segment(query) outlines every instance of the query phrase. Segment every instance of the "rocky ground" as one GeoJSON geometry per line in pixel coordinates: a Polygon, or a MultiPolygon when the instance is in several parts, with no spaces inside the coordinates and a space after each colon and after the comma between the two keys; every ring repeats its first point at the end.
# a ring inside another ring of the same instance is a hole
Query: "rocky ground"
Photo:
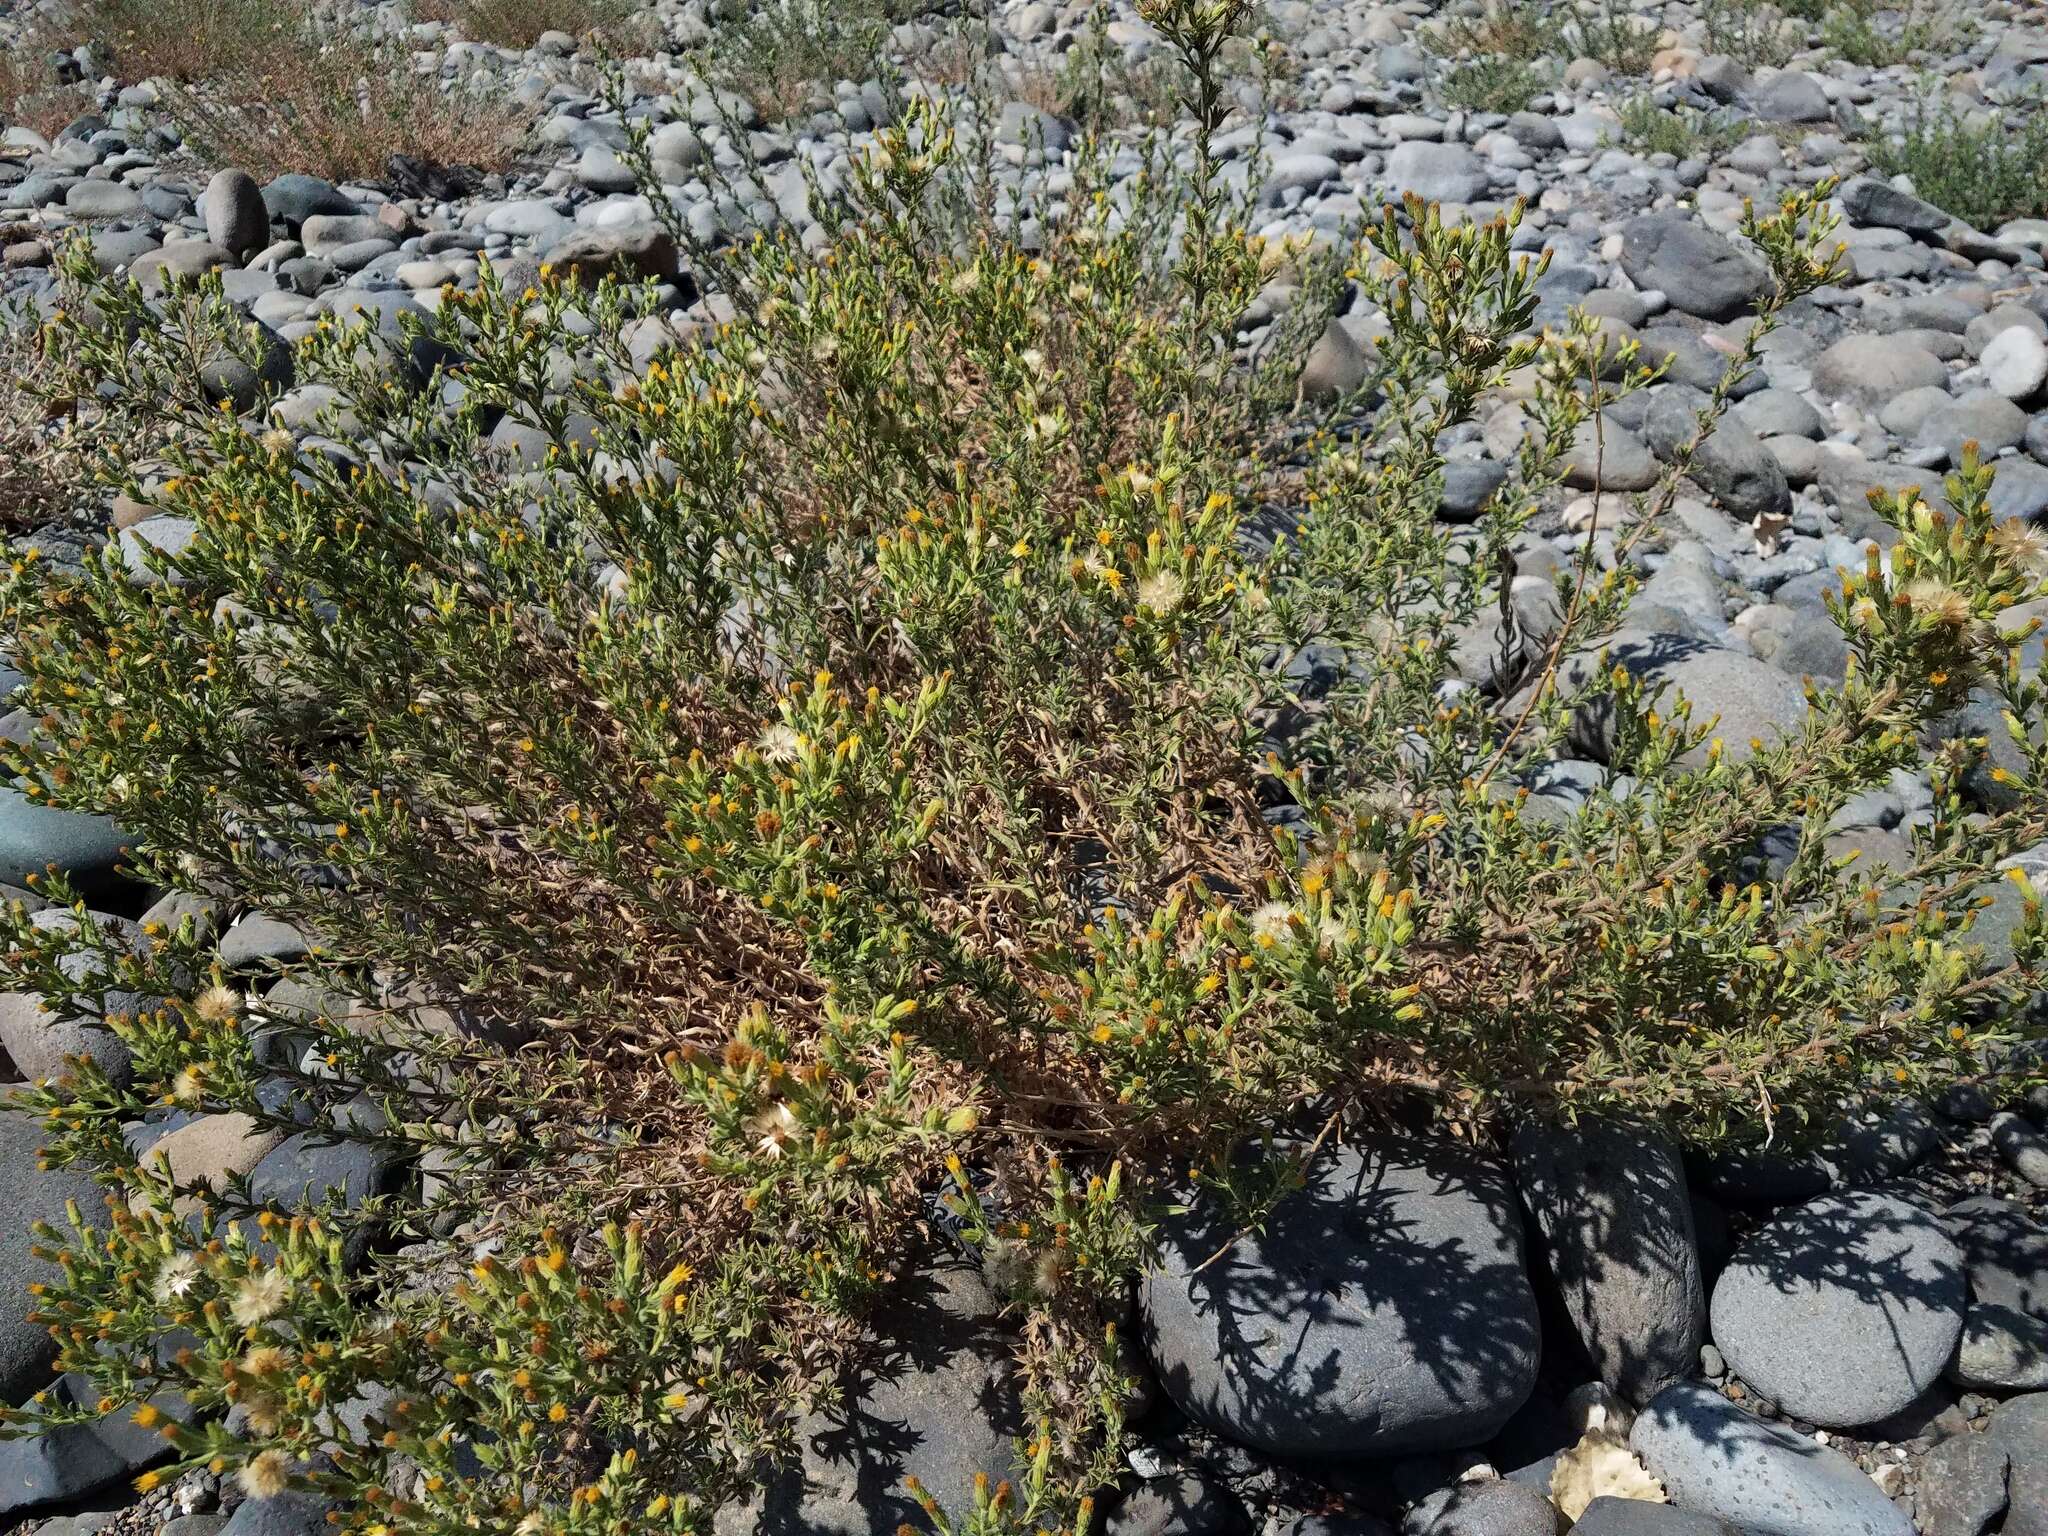
{"type": "MultiPolygon", "coordinates": [[[[1348,1148],[1220,1266],[1199,1211],[1167,1235],[1168,1266],[1145,1286],[1142,1333],[1158,1380],[1109,1532],[1547,1536],[1602,1491],[1573,1528],[1587,1536],[1742,1531],[1772,1536],[2035,1536],[2048,1526],[2048,1096],[2007,1104],[1975,1089],[1845,1126],[1827,1155],[1706,1163],[1643,1144],[1526,1137],[1501,1164],[1399,1142],[1348,1148]]],[[[1728,5],[1635,5],[1653,41],[1636,73],[1581,56],[1508,115],[1447,106],[1454,65],[1436,30],[1457,5],[1269,0],[1283,67],[1225,139],[1229,170],[1277,232],[1337,235],[1391,192],[1487,211],[1526,199],[1520,245],[1551,254],[1538,324],[1580,307],[1669,367],[1664,384],[1621,402],[1576,455],[1567,499],[1521,545],[1516,593],[1539,636],[1553,575],[1592,539],[1605,559],[1624,508],[1586,495],[1650,486],[1745,328],[1763,270],[1730,236],[1746,200],[1838,176],[1846,255],[1840,280],[1795,307],[1678,503],[1618,652],[1744,740],[1801,717],[1803,676],[1839,679],[1846,652],[1821,596],[1882,529],[1864,501],[1871,487],[1938,487],[1969,441],[1998,462],[1995,502],[2007,516],[2048,519],[2048,216],[1975,229],[1870,169],[1865,148],[1930,88],[1969,108],[2024,114],[2048,77],[2048,16],[1999,1],[1945,16],[1931,47],[1882,68],[1802,45],[1771,70],[1713,51],[1728,5]],[[1720,125],[1671,152],[1632,148],[1644,103],[1720,125]],[[1267,159],[1255,160],[1250,114],[1263,116],[1267,159]]],[[[251,177],[186,156],[152,82],[104,78],[96,110],[48,139],[19,126],[0,132],[0,257],[7,295],[47,307],[60,239],[86,229],[101,264],[144,283],[218,270],[230,296],[283,343],[359,311],[388,333],[493,262],[513,275],[567,257],[666,278],[678,328],[716,316],[617,155],[625,137],[575,39],[552,33],[526,53],[483,47],[384,7],[429,69],[492,71],[536,119],[528,166],[488,177],[414,166],[377,186],[251,177]]],[[[793,120],[773,122],[666,51],[629,70],[630,111],[651,119],[662,189],[700,241],[780,220],[821,238],[809,200],[898,108],[882,80],[823,82],[793,120]]],[[[0,1518],[68,1536],[96,1530],[275,1536],[324,1529],[322,1508],[294,1497],[241,1504],[202,1474],[135,1502],[126,1480],[157,1451],[143,1432],[108,1426],[0,1448],[0,1518]]],[[[250,1171],[256,1191],[338,1186],[357,1198],[408,1174],[360,1149],[245,1136],[232,1117],[174,1115],[130,1131],[188,1176],[250,1171]]],[[[0,787],[0,877],[13,881],[54,859],[139,932],[184,910],[118,886],[112,827],[43,810],[0,787]]],[[[906,1468],[930,1474],[998,1441],[945,1383],[978,1367],[979,1333],[941,1328],[909,1383],[868,1408],[911,1426],[906,1468]]],[[[992,16],[998,79],[1049,79],[1091,33],[1085,7],[1028,0],[992,16]]],[[[0,1235],[0,1392],[12,1402],[43,1385],[48,1342],[23,1319],[35,1264],[14,1221],[0,1235]]],[[[1511,396],[1455,443],[1441,517],[1465,521],[1502,477],[1525,426],[1511,396]]],[[[1896,862],[1932,800],[1925,776],[1903,775],[1838,818],[1837,851],[1896,862]]],[[[28,537],[68,560],[111,523],[125,548],[176,544],[189,530],[140,498],[87,506],[28,537]]],[[[1026,203],[1076,127],[1020,99],[1003,106],[993,153],[1026,203]]],[[[255,989],[306,940],[258,914],[197,911],[218,929],[221,964],[255,989]]],[[[66,1037],[23,995],[0,997],[0,1039],[21,1077],[45,1075],[67,1050],[119,1051],[105,1037],[66,1037]]],[[[0,1117],[0,1144],[26,1213],[52,1218],[90,1186],[33,1168],[34,1129],[0,1117]]],[[[1360,379],[1381,318],[1354,309],[1317,346],[1307,387],[1335,394],[1360,379]]],[[[1612,789],[1593,742],[1532,782],[1531,815],[1612,789]]],[[[286,380],[269,418],[306,441],[331,431],[321,392],[286,380]]],[[[1140,68],[1159,40],[1121,3],[1096,40],[1140,68]]],[[[913,66],[941,55],[942,19],[899,25],[891,52],[913,66]]],[[[701,3],[659,5],[672,49],[715,38],[701,3]]],[[[896,1517],[871,1506],[810,1510],[806,1529],[891,1529],[896,1517]]],[[[970,1276],[942,1289],[941,1313],[972,1320],[987,1301],[970,1276]]],[[[323,1001],[284,981],[263,1004],[276,1018],[323,1001]]],[[[1493,634],[1463,636],[1473,682],[1486,683],[1493,634]]],[[[1975,933],[1995,954],[2017,913],[1996,906],[1975,933]]],[[[1880,30],[1917,25],[1924,8],[1874,14],[1880,30]]],[[[245,409],[266,380],[223,377],[245,409]]],[[[51,67],[96,78],[91,51],[51,67]]],[[[538,451],[508,426],[507,452],[538,451]]]]}

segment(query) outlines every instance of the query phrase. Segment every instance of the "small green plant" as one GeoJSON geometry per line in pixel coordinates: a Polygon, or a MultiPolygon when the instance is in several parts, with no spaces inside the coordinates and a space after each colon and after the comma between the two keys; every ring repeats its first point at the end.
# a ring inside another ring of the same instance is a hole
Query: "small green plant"
{"type": "Polygon", "coordinates": [[[511,48],[528,49],[546,32],[559,31],[573,38],[623,42],[650,17],[636,0],[409,0],[409,11],[420,20],[450,23],[469,39],[511,48]]]}
{"type": "Polygon", "coordinates": [[[1665,153],[1682,160],[1706,157],[1730,147],[1743,137],[1744,125],[1722,115],[1684,107],[1663,107],[1648,96],[1635,96],[1622,103],[1617,110],[1620,121],[1619,141],[1644,154],[1665,153]]]}
{"type": "Polygon", "coordinates": [[[1850,62],[1867,67],[1882,68],[1904,63],[1918,54],[1954,48],[1966,32],[1966,21],[1948,0],[1910,0],[1902,7],[1886,6],[1879,0],[1841,0],[1823,12],[1821,33],[1823,46],[1850,62]]]}
{"type": "Polygon", "coordinates": [[[1566,32],[1577,54],[1596,60],[1616,74],[1628,76],[1647,74],[1658,47],[1658,33],[1654,25],[1641,18],[1625,0],[1581,0],[1566,32]]]}
{"type": "Polygon", "coordinates": [[[1732,57],[1750,68],[1785,66],[1805,45],[1806,29],[1770,0],[1705,0],[1699,10],[1707,52],[1732,57]]]}
{"type": "Polygon", "coordinates": [[[764,117],[779,122],[817,105],[829,104],[834,83],[894,77],[887,50],[891,28],[916,12],[915,0],[751,0],[742,19],[720,25],[702,66],[707,77],[747,98],[764,117]]]}
{"type": "Polygon", "coordinates": [[[1502,55],[1489,55],[1450,66],[1438,87],[1445,104],[1471,111],[1510,113],[1525,110],[1534,98],[1550,88],[1551,82],[1544,70],[1529,62],[1502,55]]]}
{"type": "Polygon", "coordinates": [[[1107,27],[1113,17],[1105,5],[1091,11],[1086,28],[1062,57],[1050,79],[1029,83],[1022,97],[1050,114],[1074,121],[1088,131],[1101,133],[1124,127],[1165,125],[1179,108],[1178,70],[1171,60],[1153,54],[1134,62],[1108,36],[1107,27]]]}
{"type": "Polygon", "coordinates": [[[1917,110],[1901,133],[1867,136],[1865,147],[1874,166],[1887,175],[1905,174],[1920,195],[1974,227],[1990,229],[2010,219],[2048,216],[2048,117],[2031,104],[1974,119],[1944,100],[1926,103],[1917,110]]]}
{"type": "Polygon", "coordinates": [[[1561,16],[1543,5],[1491,4],[1477,16],[1455,15],[1440,23],[1435,30],[1436,50],[1445,57],[1497,55],[1507,59],[1528,62],[1569,56],[1571,46],[1561,16]]]}

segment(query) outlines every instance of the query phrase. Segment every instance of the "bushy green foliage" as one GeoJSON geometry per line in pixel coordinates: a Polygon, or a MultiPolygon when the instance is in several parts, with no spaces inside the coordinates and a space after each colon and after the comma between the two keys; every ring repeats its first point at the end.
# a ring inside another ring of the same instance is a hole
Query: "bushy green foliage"
{"type": "Polygon", "coordinates": [[[1667,153],[1681,160],[1701,157],[1726,149],[1742,137],[1742,126],[1717,114],[1686,107],[1664,107],[1648,96],[1633,96],[1618,107],[1621,142],[1642,153],[1667,153]]]}
{"type": "Polygon", "coordinates": [[[1887,175],[1905,173],[1921,196],[1973,226],[1989,230],[2010,219],[2048,216],[2048,118],[2031,104],[1981,116],[1967,115],[1945,99],[1923,106],[1897,135],[1871,134],[1865,146],[1874,166],[1887,175]]]}
{"type": "MultiPolygon", "coordinates": [[[[1703,1138],[1811,1138],[1848,1098],[1977,1070],[2040,970],[2034,893],[2011,962],[1982,970],[1968,930],[2003,855],[2044,838],[2043,680],[2020,669],[2000,615],[2045,591],[2035,536],[1989,516],[1986,469],[1966,464],[1941,511],[1905,496],[1878,506],[1900,537],[1837,601],[1856,666],[1789,741],[1738,743],[1601,656],[1691,455],[1681,453],[1604,570],[1588,552],[1559,582],[1550,632],[1526,633],[1505,600],[1516,538],[1559,488],[1564,448],[1648,373],[1585,321],[1530,339],[1540,267],[1513,250],[1513,217],[1453,228],[1413,201],[1335,252],[1253,237],[1212,156],[1237,5],[1157,0],[1146,11],[1182,57],[1192,139],[1156,143],[1128,196],[1088,152],[1026,249],[967,148],[984,130],[921,98],[861,163],[817,253],[778,233],[694,256],[731,318],[679,328],[646,291],[548,273],[531,291],[452,291],[404,344],[334,325],[297,357],[352,420],[317,447],[208,399],[206,359],[257,345],[214,285],[157,307],[76,257],[46,343],[68,389],[174,433],[163,507],[195,523],[189,547],[62,572],[19,558],[0,611],[39,728],[7,758],[36,799],[116,814],[150,880],[254,904],[321,936],[290,976],[340,1001],[321,1009],[247,994],[190,920],[131,944],[79,906],[74,927],[6,915],[8,979],[128,1043],[132,1083],[85,1061],[34,1092],[55,1161],[96,1170],[113,1199],[48,1242],[64,1266],[40,1306],[93,1406],[34,1408],[14,1432],[110,1410],[161,1428],[179,1466],[210,1464],[257,1491],[314,1482],[368,1532],[702,1532],[821,1398],[932,1200],[942,1200],[1015,1309],[1033,1433],[1024,1476],[934,1520],[976,1534],[1087,1525],[1086,1497],[1113,1465],[1128,1374],[1120,1328],[1153,1213],[1191,1178],[1256,1214],[1292,1171],[1275,1132],[1403,1114],[1483,1134],[1505,1115],[1636,1114],[1703,1138]],[[119,1127],[167,1100],[430,1162],[438,1190],[282,1209],[135,1164],[119,1127]],[[2004,811],[1973,815],[1959,787],[1982,742],[1945,746],[1910,869],[1841,869],[1824,838],[1846,798],[1919,758],[1920,729],[1976,687],[2013,722],[2004,811]],[[1446,433],[1511,388],[1533,424],[1514,473],[1468,531],[1437,522],[1446,433]],[[1366,386],[1319,421],[1296,402],[1299,363],[1348,280],[1388,317],[1366,386]],[[1615,779],[1562,822],[1529,816],[1523,779],[1600,717],[1615,779]],[[1285,277],[1298,306],[1250,358],[1233,341],[1254,299],[1285,277]],[[1493,692],[1454,678],[1458,637],[1499,613],[1493,692]],[[479,446],[501,419],[540,434],[545,460],[523,467],[479,446]],[[1758,841],[1790,826],[1794,856],[1766,871],[1758,841]],[[1370,395],[1370,431],[1337,430],[1370,395]]],[[[1823,187],[1745,222],[1775,284],[1699,426],[1717,420],[1783,306],[1831,273],[1823,187]]]]}
{"type": "Polygon", "coordinates": [[[1785,66],[1805,45],[1807,29],[1771,0],[1707,0],[1699,7],[1707,53],[1731,56],[1750,68],[1785,66]]]}
{"type": "Polygon", "coordinates": [[[822,104],[830,104],[832,86],[841,80],[863,81],[888,72],[886,53],[891,27],[917,13],[916,0],[748,0],[739,16],[720,23],[703,62],[708,77],[746,97],[766,118],[779,121],[801,113],[822,94],[822,104]]]}
{"type": "Polygon", "coordinates": [[[1903,6],[1884,4],[1879,0],[1842,0],[1829,6],[1822,15],[1821,39],[1824,46],[1850,62],[1868,67],[1883,68],[1907,62],[1918,53],[1957,48],[1968,37],[1966,16],[1946,0],[1911,0],[1903,6]]]}
{"type": "Polygon", "coordinates": [[[1452,66],[1441,81],[1440,94],[1448,105],[1468,110],[1510,113],[1525,110],[1534,98],[1549,88],[1550,82],[1542,70],[1528,62],[1503,55],[1486,55],[1452,66]]]}

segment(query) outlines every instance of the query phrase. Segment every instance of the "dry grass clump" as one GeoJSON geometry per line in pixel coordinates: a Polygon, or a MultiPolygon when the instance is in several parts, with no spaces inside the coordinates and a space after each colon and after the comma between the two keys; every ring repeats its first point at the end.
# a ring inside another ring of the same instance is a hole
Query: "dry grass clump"
{"type": "Polygon", "coordinates": [[[33,30],[6,41],[0,49],[0,126],[25,128],[48,139],[58,132],[91,105],[79,87],[57,84],[47,58],[50,48],[39,31],[33,30]]]}
{"type": "Polygon", "coordinates": [[[0,532],[10,537],[74,516],[86,496],[90,473],[83,447],[70,425],[39,390],[49,371],[35,329],[0,312],[0,532]]]}
{"type": "Polygon", "coordinates": [[[467,81],[444,84],[438,75],[419,74],[408,56],[385,45],[349,40],[307,38],[289,49],[245,59],[204,83],[171,88],[170,101],[193,149],[216,164],[240,166],[261,180],[288,171],[308,172],[338,181],[382,174],[393,155],[401,154],[432,163],[498,170],[511,162],[527,117],[516,105],[467,81]]]}
{"type": "Polygon", "coordinates": [[[631,51],[658,41],[658,22],[642,0],[414,0],[408,9],[417,20],[441,22],[454,26],[468,40],[519,49],[531,48],[545,32],[559,31],[579,40],[592,39],[631,51]]]}
{"type": "Polygon", "coordinates": [[[199,82],[231,69],[250,57],[288,43],[304,24],[304,10],[288,0],[180,0],[172,5],[153,0],[78,0],[66,8],[65,34],[99,42],[111,50],[115,67],[123,78],[199,82]]]}

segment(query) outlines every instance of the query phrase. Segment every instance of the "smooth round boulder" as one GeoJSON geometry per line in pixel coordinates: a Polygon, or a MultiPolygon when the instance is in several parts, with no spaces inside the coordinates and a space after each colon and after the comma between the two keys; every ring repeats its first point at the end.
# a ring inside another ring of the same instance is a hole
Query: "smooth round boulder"
{"type": "Polygon", "coordinates": [[[1769,274],[1762,264],[1681,210],[1644,213],[1623,226],[1621,264],[1637,288],[1663,291],[1673,309],[1709,320],[1730,320],[1743,313],[1770,290],[1769,274]]]}
{"type": "Polygon", "coordinates": [[[1914,1536],[1914,1524],[1851,1460],[1781,1424],[1763,1421],[1708,1387],[1682,1382],[1654,1399],[1636,1419],[1628,1442],[1679,1509],[1719,1519],[1753,1536],[1914,1536]]]}
{"type": "Polygon", "coordinates": [[[1917,388],[1947,386],[1947,367],[1933,353],[1895,337],[1858,333],[1842,338],[1813,360],[1810,369],[1814,389],[1826,398],[1849,401],[1871,411],[1880,410],[1895,397],[1917,388]]]}
{"type": "Polygon", "coordinates": [[[1522,1228],[1514,1196],[1499,1168],[1449,1143],[1375,1138],[1329,1150],[1257,1232],[1241,1232],[1218,1203],[1198,1197],[1159,1227],[1161,1262],[1140,1283],[1144,1337],[1163,1387],[1183,1411],[1227,1437],[1268,1452],[1294,1456],[1383,1455],[1469,1446],[1489,1439],[1526,1399],[1534,1384],[1540,1346],[1537,1302],[1524,1270],[1522,1228]]]}
{"type": "Polygon", "coordinates": [[[1935,1216],[1899,1198],[1852,1190],[1822,1197],[1777,1216],[1737,1251],[1714,1286],[1710,1315],[1713,1340],[1733,1369],[1757,1392],[1779,1404],[1789,1415],[1835,1429],[1875,1423],[1900,1411],[1938,1380],[1956,1349],[1967,1298],[1963,1257],[1935,1216]]]}
{"type": "Polygon", "coordinates": [[[269,243],[270,216],[258,183],[246,172],[229,167],[214,174],[205,190],[202,207],[208,242],[239,259],[269,243]]]}

